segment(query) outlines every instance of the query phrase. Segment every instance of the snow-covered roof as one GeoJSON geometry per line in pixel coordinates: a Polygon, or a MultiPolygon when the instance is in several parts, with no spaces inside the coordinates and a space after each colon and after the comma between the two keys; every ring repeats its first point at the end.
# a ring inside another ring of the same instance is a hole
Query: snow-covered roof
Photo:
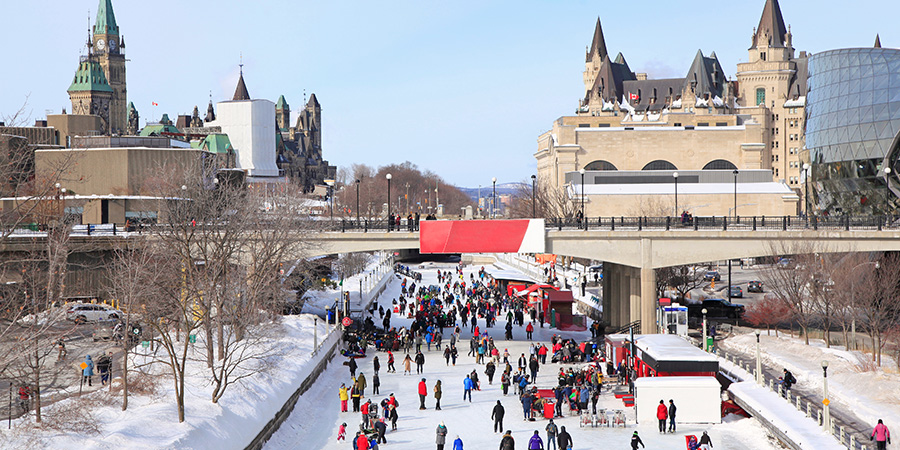
{"type": "Polygon", "coordinates": [[[679,388],[698,387],[708,387],[717,389],[721,389],[721,385],[715,377],[705,376],[701,377],[685,376],[668,376],[664,377],[641,377],[636,379],[634,383],[636,388],[643,387],[669,387],[675,389],[679,388]]]}
{"type": "Polygon", "coordinates": [[[805,105],[805,96],[800,96],[796,99],[791,99],[786,101],[783,106],[786,108],[799,107],[804,107],[805,105]]]}
{"type": "Polygon", "coordinates": [[[718,363],[718,359],[715,355],[705,352],[691,344],[681,337],[674,335],[660,335],[642,335],[635,338],[635,344],[638,349],[650,356],[657,361],[682,361],[713,362],[718,363]]]}

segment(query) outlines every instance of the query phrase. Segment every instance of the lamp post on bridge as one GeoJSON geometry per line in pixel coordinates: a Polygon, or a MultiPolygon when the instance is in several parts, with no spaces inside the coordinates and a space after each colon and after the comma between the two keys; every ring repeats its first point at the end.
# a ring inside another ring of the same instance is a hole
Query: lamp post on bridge
{"type": "Polygon", "coordinates": [[[493,176],[492,181],[492,189],[491,210],[490,215],[491,219],[495,219],[495,213],[496,191],[496,186],[497,178],[493,176]]]}
{"type": "Polygon", "coordinates": [[[889,197],[890,195],[889,182],[889,178],[892,171],[891,167],[885,167],[883,171],[884,171],[885,183],[885,205],[884,203],[885,211],[886,216],[890,207],[889,197]]]}
{"type": "Polygon", "coordinates": [[[737,179],[739,171],[736,169],[733,170],[734,180],[734,217],[736,218],[738,217],[737,210],[737,179]]]}
{"type": "Polygon", "coordinates": [[[536,175],[531,175],[532,185],[532,218],[536,218],[535,191],[536,175]]]}
{"type": "Polygon", "coordinates": [[[674,197],[675,209],[674,214],[676,217],[679,216],[678,209],[678,179],[679,175],[677,171],[672,174],[674,181],[674,197]]]}
{"type": "Polygon", "coordinates": [[[585,229],[587,229],[586,223],[585,206],[585,174],[586,172],[584,168],[579,170],[581,177],[581,219],[585,229]]]}
{"type": "Polygon", "coordinates": [[[809,211],[810,207],[809,196],[809,176],[810,164],[804,162],[803,166],[804,174],[804,215],[808,224],[809,218],[809,211]]]}
{"type": "Polygon", "coordinates": [[[708,351],[707,338],[707,315],[708,311],[705,307],[701,310],[702,316],[702,328],[703,326],[702,334],[703,343],[702,341],[702,347],[704,351],[708,351]]]}
{"type": "MultiPolygon", "coordinates": [[[[387,206],[386,217],[388,221],[390,221],[391,215],[391,182],[392,176],[389,172],[387,175],[386,173],[387,187],[387,206]]],[[[387,230],[389,232],[393,224],[388,223],[387,230]]]]}

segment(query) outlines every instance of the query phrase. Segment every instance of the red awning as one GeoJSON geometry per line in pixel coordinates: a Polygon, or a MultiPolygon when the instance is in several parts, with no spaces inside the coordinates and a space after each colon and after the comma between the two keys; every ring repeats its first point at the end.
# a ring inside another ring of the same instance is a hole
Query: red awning
{"type": "Polygon", "coordinates": [[[575,301],[572,291],[546,291],[546,297],[550,302],[555,303],[570,303],[575,301]]]}

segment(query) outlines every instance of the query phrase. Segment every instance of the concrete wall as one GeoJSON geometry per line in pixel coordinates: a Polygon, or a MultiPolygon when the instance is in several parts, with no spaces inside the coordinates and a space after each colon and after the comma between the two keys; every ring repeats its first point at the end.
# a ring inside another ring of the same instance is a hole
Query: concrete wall
{"type": "Polygon", "coordinates": [[[102,120],[100,116],[92,115],[64,114],[52,115],[54,114],[47,114],[47,125],[56,129],[59,133],[59,145],[68,146],[69,136],[86,136],[100,131],[102,127],[102,120]]]}

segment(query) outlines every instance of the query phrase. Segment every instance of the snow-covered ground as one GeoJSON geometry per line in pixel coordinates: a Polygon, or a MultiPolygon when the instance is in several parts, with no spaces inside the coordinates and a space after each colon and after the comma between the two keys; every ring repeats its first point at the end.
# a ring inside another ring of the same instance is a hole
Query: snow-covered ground
{"type": "MultiPolygon", "coordinates": [[[[432,448],[435,438],[435,429],[442,420],[448,428],[448,449],[457,435],[464,441],[465,448],[477,450],[495,448],[499,445],[501,435],[492,431],[491,411],[497,400],[501,401],[506,411],[503,428],[512,430],[518,448],[522,448],[536,429],[545,437],[546,420],[524,421],[521,404],[514,395],[503,396],[499,384],[499,372],[492,385],[488,385],[482,366],[474,364],[474,358],[466,355],[470,334],[467,327],[462,333],[460,357],[456,366],[448,366],[437,350],[425,352],[426,362],[424,375],[403,376],[402,352],[395,353],[397,373],[386,373],[387,353],[378,353],[382,368],[380,372],[381,387],[379,396],[372,394],[371,387],[366,390],[366,397],[377,403],[394,392],[400,404],[398,430],[387,434],[388,444],[382,447],[403,450],[416,450],[432,448]],[[434,411],[434,398],[430,395],[426,402],[428,410],[418,410],[417,383],[422,377],[426,378],[430,394],[435,381],[441,380],[443,388],[442,411],[434,411]],[[483,390],[474,392],[472,403],[462,401],[462,379],[474,369],[478,370],[483,390]]],[[[634,424],[634,410],[624,408],[622,401],[608,394],[601,397],[597,408],[620,409],[626,412],[628,423],[625,428],[580,428],[576,417],[568,416],[554,421],[565,428],[572,436],[577,449],[614,448],[628,448],[631,435],[636,429],[649,449],[685,448],[685,435],[699,435],[708,430],[716,449],[754,450],[780,448],[755,419],[727,418],[722,424],[708,425],[679,424],[677,434],[659,435],[656,423],[634,424]]],[[[360,419],[359,413],[340,413],[338,390],[342,382],[350,385],[350,373],[338,357],[308,392],[301,397],[292,414],[268,443],[266,450],[351,449],[350,442],[336,442],[338,426],[344,421],[348,424],[348,438],[352,438],[360,419]]],[[[496,328],[487,329],[501,350],[508,349],[513,358],[522,353],[528,353],[529,345],[523,328],[514,327],[514,341],[503,340],[504,319],[499,319],[496,328]]],[[[589,332],[560,332],[554,329],[536,328],[534,341],[548,343],[554,333],[582,340],[591,337],[589,332]]],[[[560,364],[547,364],[538,374],[537,385],[541,387],[554,387],[560,364]]],[[[379,302],[386,307],[399,295],[399,283],[393,283],[379,302]]],[[[360,362],[360,368],[371,386],[373,351],[360,362]]],[[[423,270],[423,285],[436,284],[436,268],[451,269],[449,265],[423,270]]],[[[410,320],[392,318],[392,325],[408,325],[410,320]]],[[[465,277],[477,270],[478,266],[465,269],[465,277]]],[[[445,333],[445,345],[449,336],[449,328],[445,333]]]]}
{"type": "MultiPolygon", "coordinates": [[[[315,339],[321,345],[333,328],[320,319],[314,328],[316,317],[309,314],[284,317],[262,345],[272,350],[269,362],[273,364],[271,369],[231,386],[217,405],[211,402],[212,387],[203,357],[203,336],[199,334],[194,348],[196,359],[188,363],[185,399],[185,422],[178,423],[172,378],[160,363],[151,370],[156,383],[156,393],[146,395],[130,394],[128,409],[121,411],[122,392],[111,393],[106,389],[88,391],[84,394],[43,406],[44,426],[35,426],[33,412],[12,421],[12,430],[0,433],[0,449],[205,449],[216,450],[245,448],[296,390],[318,361],[313,354],[315,339]],[[96,426],[95,432],[86,431],[96,426]]],[[[133,351],[131,366],[144,361],[149,350],[138,346],[133,351]]],[[[354,302],[359,298],[357,277],[344,280],[354,302]]],[[[336,298],[340,291],[317,291],[321,298],[336,298]]],[[[372,276],[377,261],[373,259],[366,274],[372,276]]],[[[329,344],[340,338],[340,332],[331,334],[329,344]]],[[[114,375],[118,376],[121,367],[114,367],[114,375]]],[[[130,372],[132,384],[137,376],[130,372]]],[[[99,376],[94,376],[94,382],[99,384],[99,376]]],[[[385,281],[393,276],[388,272],[385,281]]]]}
{"type": "MultiPolygon", "coordinates": [[[[888,426],[900,424],[900,376],[895,369],[897,364],[884,354],[881,365],[890,371],[874,368],[871,364],[871,356],[857,351],[847,351],[842,347],[825,348],[823,340],[811,340],[808,346],[800,339],[781,334],[777,337],[763,333],[760,337],[761,355],[766,364],[789,369],[798,380],[798,386],[813,390],[823,390],[823,382],[821,360],[829,361],[828,372],[829,396],[834,407],[851,411],[863,420],[874,426],[878,419],[883,419],[888,426]]],[[[728,338],[720,343],[723,347],[755,356],[756,338],[754,334],[748,333],[728,338]]]]}

